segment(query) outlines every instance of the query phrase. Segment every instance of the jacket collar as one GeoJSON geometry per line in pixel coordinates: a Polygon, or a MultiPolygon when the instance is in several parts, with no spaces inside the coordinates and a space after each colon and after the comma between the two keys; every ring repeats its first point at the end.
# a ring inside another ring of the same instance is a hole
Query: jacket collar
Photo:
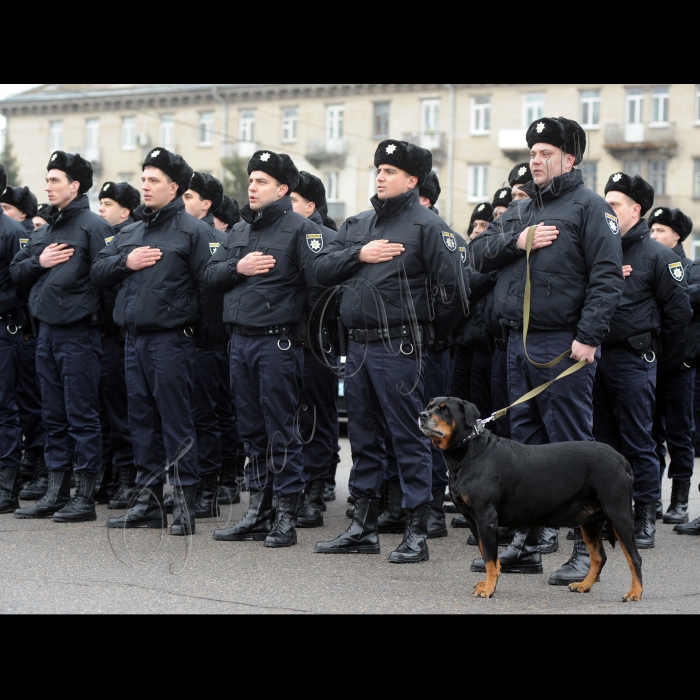
{"type": "Polygon", "coordinates": [[[286,195],[263,208],[259,212],[255,212],[250,208],[249,204],[245,204],[240,210],[241,217],[254,229],[260,229],[271,225],[288,211],[292,210],[292,203],[289,195],[286,195]]]}
{"type": "Polygon", "coordinates": [[[419,202],[419,191],[417,187],[402,194],[383,201],[379,199],[377,195],[373,196],[370,201],[376,212],[378,219],[386,217],[391,218],[397,216],[405,210],[419,202]]]}
{"type": "Polygon", "coordinates": [[[52,225],[54,225],[72,220],[76,215],[85,210],[89,209],[89,200],[86,194],[80,195],[73,200],[60,211],[56,215],[53,219],[52,225]]]}
{"type": "Polygon", "coordinates": [[[309,218],[310,221],[314,223],[320,227],[324,227],[323,219],[318,211],[314,211],[312,215],[309,218]]]}
{"type": "Polygon", "coordinates": [[[184,203],[182,196],[178,196],[165,206],[154,213],[150,208],[145,208],[144,215],[146,227],[156,224],[161,224],[167,221],[184,209],[184,203]]]}
{"type": "Polygon", "coordinates": [[[623,250],[627,250],[638,241],[649,235],[649,230],[647,222],[645,219],[640,219],[621,239],[622,246],[623,250]]]}
{"type": "Polygon", "coordinates": [[[128,219],[113,227],[115,232],[115,235],[121,231],[121,230],[130,225],[134,223],[133,219],[130,216],[128,219]]]}
{"type": "Polygon", "coordinates": [[[540,189],[534,182],[534,180],[527,183],[521,188],[527,193],[530,198],[536,200],[549,201],[558,197],[570,191],[575,188],[583,185],[583,175],[581,170],[577,169],[563,175],[553,178],[550,182],[544,189],[540,189]]]}

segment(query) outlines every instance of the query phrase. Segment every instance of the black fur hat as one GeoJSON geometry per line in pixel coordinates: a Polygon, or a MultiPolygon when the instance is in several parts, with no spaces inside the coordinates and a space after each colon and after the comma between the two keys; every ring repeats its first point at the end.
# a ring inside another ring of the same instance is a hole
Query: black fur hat
{"type": "Polygon", "coordinates": [[[80,182],[79,193],[83,194],[89,190],[93,184],[93,169],[91,163],[80,156],[80,154],[71,154],[60,150],[54,152],[51,156],[47,165],[47,172],[53,169],[64,171],[72,180],[80,182]]]}
{"type": "Polygon", "coordinates": [[[181,195],[189,189],[193,174],[193,170],[187,163],[182,156],[173,153],[161,147],[156,147],[150,151],[142,165],[142,171],[147,167],[154,167],[159,169],[167,175],[178,184],[178,194],[181,195]]]}
{"type": "Polygon", "coordinates": [[[212,212],[220,207],[223,199],[223,187],[221,182],[209,173],[195,172],[192,177],[189,189],[195,191],[204,199],[208,199],[212,201],[211,210],[212,212]]]}
{"type": "Polygon", "coordinates": [[[525,162],[517,165],[511,170],[508,176],[508,183],[511,188],[515,185],[522,185],[533,180],[529,166],[529,162],[525,162]]]}
{"type": "Polygon", "coordinates": [[[424,182],[419,189],[419,195],[428,198],[432,206],[434,207],[441,193],[441,189],[437,175],[433,170],[430,170],[424,182]]]}
{"type": "Polygon", "coordinates": [[[493,198],[492,204],[492,208],[494,209],[499,206],[507,207],[512,200],[512,189],[509,187],[503,187],[496,192],[493,198]]]}
{"type": "Polygon", "coordinates": [[[325,205],[326,199],[325,187],[322,181],[317,177],[305,171],[299,172],[299,182],[293,191],[308,201],[315,203],[317,211],[325,205]]]}
{"type": "Polygon", "coordinates": [[[622,172],[618,172],[611,175],[605,187],[604,192],[606,194],[610,191],[620,192],[629,197],[641,206],[640,214],[643,218],[653,204],[654,198],[654,189],[650,184],[638,175],[632,177],[622,172]]]}
{"type": "Polygon", "coordinates": [[[140,205],[140,192],[126,182],[116,183],[109,181],[102,186],[99,195],[99,199],[108,198],[114,200],[123,207],[127,208],[131,213],[140,205]]]}
{"type": "Polygon", "coordinates": [[[381,142],[375,151],[374,162],[375,167],[385,164],[397,167],[418,178],[419,188],[424,184],[432,168],[432,153],[428,150],[407,142],[390,139],[381,142]]]}
{"type": "Polygon", "coordinates": [[[7,186],[8,177],[7,172],[4,165],[0,164],[0,192],[4,192],[7,186]]]}
{"type": "Polygon", "coordinates": [[[0,197],[0,201],[14,206],[21,211],[26,214],[27,217],[32,218],[37,214],[37,200],[34,194],[30,191],[28,187],[7,187],[0,197]]]}
{"type": "Polygon", "coordinates": [[[54,209],[53,206],[48,203],[42,203],[37,205],[37,211],[35,215],[40,217],[46,219],[47,216],[51,216],[51,210],[54,209]]]}
{"type": "Polygon", "coordinates": [[[493,217],[493,206],[488,202],[482,202],[484,203],[477,204],[472,213],[470,220],[470,224],[477,220],[491,221],[493,217]]]}
{"type": "Polygon", "coordinates": [[[261,150],[254,153],[247,167],[247,172],[249,176],[253,171],[261,171],[266,173],[277,180],[282,184],[288,185],[289,193],[295,191],[299,180],[299,172],[290,157],[286,154],[278,154],[272,151],[267,150],[265,151],[261,150]]]}
{"type": "Polygon", "coordinates": [[[693,226],[693,221],[679,209],[672,210],[667,207],[660,207],[655,209],[649,217],[648,224],[650,228],[654,224],[659,224],[670,227],[676,233],[680,236],[680,241],[684,241],[692,230],[693,226]]]}
{"type": "Polygon", "coordinates": [[[586,136],[584,131],[577,122],[563,117],[556,118],[544,118],[533,121],[527,130],[526,135],[527,147],[531,148],[535,143],[547,143],[559,148],[575,157],[575,166],[581,162],[586,146],[586,136]]]}
{"type": "Polygon", "coordinates": [[[229,196],[224,194],[220,205],[211,213],[217,218],[231,226],[239,222],[240,218],[238,201],[229,196]]]}

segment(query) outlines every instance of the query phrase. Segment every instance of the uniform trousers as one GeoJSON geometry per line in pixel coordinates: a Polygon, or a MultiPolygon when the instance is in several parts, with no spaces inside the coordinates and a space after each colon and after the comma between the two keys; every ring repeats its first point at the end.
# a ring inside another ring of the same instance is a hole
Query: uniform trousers
{"type": "Polygon", "coordinates": [[[217,409],[219,394],[219,372],[220,358],[214,348],[202,348],[196,351],[194,362],[194,394],[192,406],[197,436],[197,451],[199,464],[200,476],[219,473],[221,466],[221,427],[218,420],[217,409]]]}
{"type": "Polygon", "coordinates": [[[19,375],[17,390],[17,400],[22,431],[24,438],[24,449],[44,448],[46,435],[46,431],[43,423],[41,395],[36,370],[36,353],[37,339],[33,334],[26,339],[21,341],[21,349],[19,375]]]}
{"type": "Polygon", "coordinates": [[[21,329],[14,333],[9,333],[6,321],[0,320],[0,467],[16,467],[20,464],[21,448],[21,432],[18,408],[16,397],[18,381],[21,349],[21,329]]]}

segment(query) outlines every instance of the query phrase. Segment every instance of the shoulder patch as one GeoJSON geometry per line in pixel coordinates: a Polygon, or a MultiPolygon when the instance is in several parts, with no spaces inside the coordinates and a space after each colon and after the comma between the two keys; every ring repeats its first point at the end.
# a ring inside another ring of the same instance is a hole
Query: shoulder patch
{"type": "Polygon", "coordinates": [[[323,235],[319,233],[306,233],[306,241],[307,245],[312,252],[317,253],[321,251],[323,247],[324,243],[323,239],[323,235]]]}
{"type": "Polygon", "coordinates": [[[467,251],[466,247],[461,246],[459,247],[460,257],[463,264],[466,263],[467,259],[467,251]]]}
{"type": "Polygon", "coordinates": [[[220,246],[220,242],[209,242],[209,246],[211,255],[214,255],[217,250],[218,250],[220,246]]]}
{"type": "Polygon", "coordinates": [[[619,229],[617,217],[606,212],[605,215],[606,222],[608,226],[613,234],[619,234],[619,229]]]}
{"type": "Polygon", "coordinates": [[[442,231],[442,238],[445,245],[450,251],[454,252],[457,248],[457,243],[454,234],[450,232],[442,231]]]}
{"type": "Polygon", "coordinates": [[[114,236],[111,236],[104,239],[105,240],[105,244],[107,244],[111,243],[114,238],[114,236]]]}
{"type": "Polygon", "coordinates": [[[19,241],[20,249],[22,249],[26,247],[28,243],[29,239],[27,238],[20,238],[19,241]]]}
{"type": "Polygon", "coordinates": [[[668,264],[669,271],[674,279],[680,282],[684,279],[684,271],[682,262],[679,261],[668,264]]]}

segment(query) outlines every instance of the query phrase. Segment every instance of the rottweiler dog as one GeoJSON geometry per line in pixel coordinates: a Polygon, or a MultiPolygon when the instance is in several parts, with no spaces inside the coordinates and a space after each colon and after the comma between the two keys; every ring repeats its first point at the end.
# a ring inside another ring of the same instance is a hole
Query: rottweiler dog
{"type": "Polygon", "coordinates": [[[627,560],[632,576],[632,587],[622,601],[640,601],[642,596],[641,558],[635,545],[632,503],[633,499],[633,473],[628,461],[611,447],[602,443],[582,441],[530,446],[499,437],[485,429],[475,405],[455,397],[434,397],[419,417],[419,427],[443,453],[450,473],[449,483],[452,499],[465,518],[480,547],[486,570],[486,580],[478,582],[474,588],[474,596],[488,598],[494,595],[500,571],[497,537],[498,526],[541,527],[579,526],[590,555],[591,570],[584,581],[570,584],[570,590],[585,593],[591,589],[607,560],[600,534],[607,518],[607,538],[614,547],[616,537],[627,560]]]}

